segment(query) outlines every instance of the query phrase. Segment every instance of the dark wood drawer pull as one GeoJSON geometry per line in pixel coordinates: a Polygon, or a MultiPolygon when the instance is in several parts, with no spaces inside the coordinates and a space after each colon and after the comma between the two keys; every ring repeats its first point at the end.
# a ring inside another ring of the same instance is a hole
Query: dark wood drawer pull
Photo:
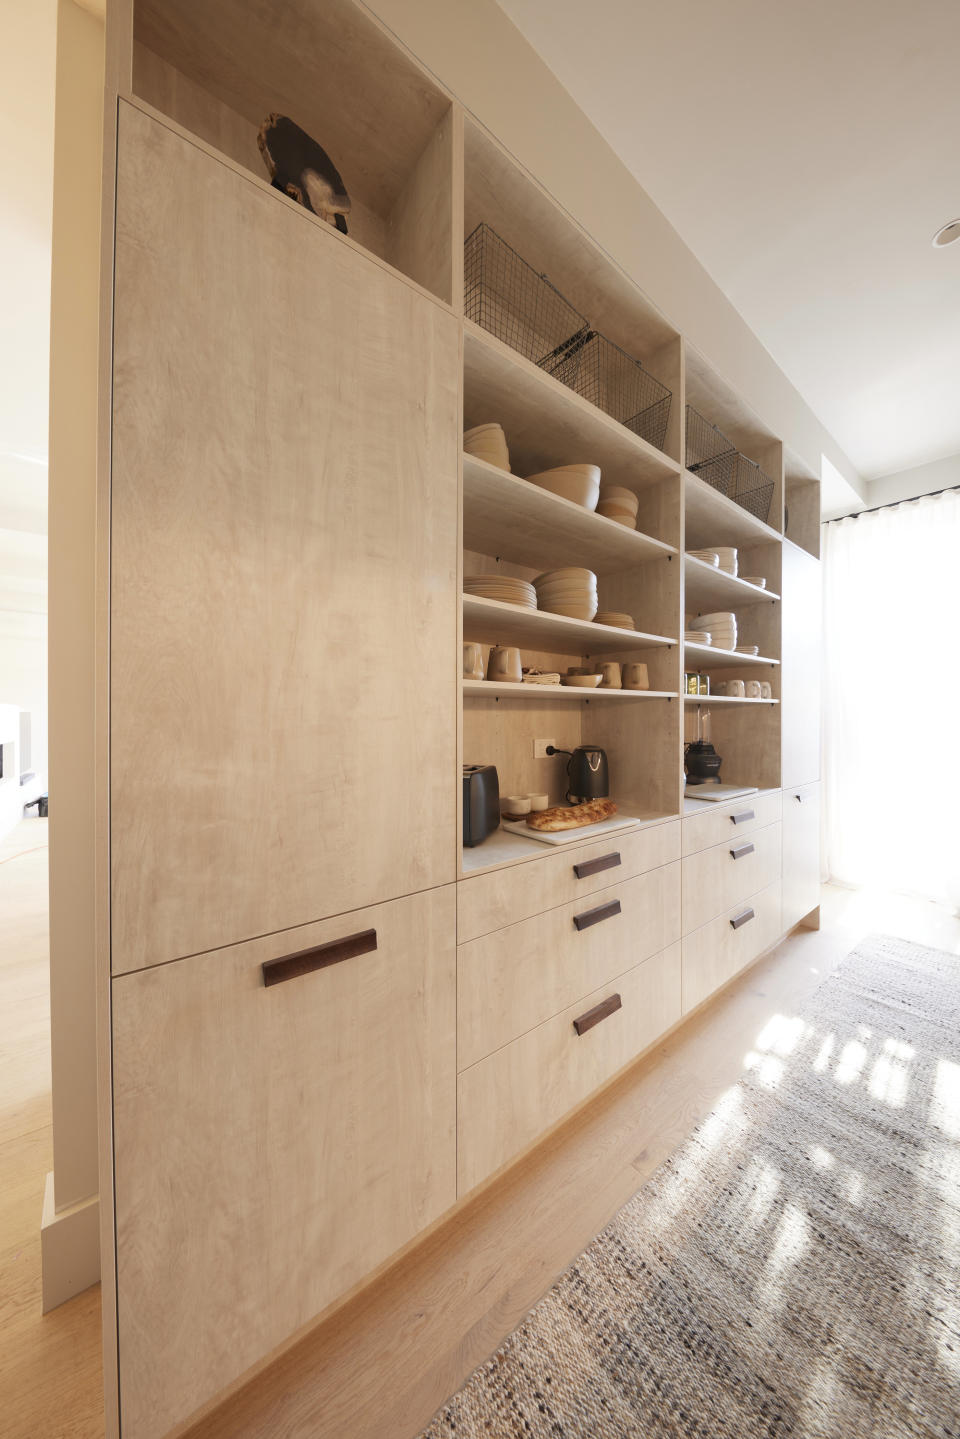
{"type": "Polygon", "coordinates": [[[755,918],[755,912],[753,908],[748,908],[729,921],[731,927],[735,930],[742,926],[742,925],[755,918]]]}
{"type": "Polygon", "coordinates": [[[604,856],[575,864],[573,868],[576,878],[583,879],[604,871],[621,865],[621,856],[619,852],[613,852],[604,856]]]}
{"type": "Polygon", "coordinates": [[[573,1021],[573,1026],[578,1036],[582,1035],[606,1018],[622,1008],[621,996],[615,993],[586,1013],[573,1021]]]}
{"type": "Polygon", "coordinates": [[[730,815],[731,822],[735,825],[744,822],[755,819],[755,810],[746,810],[730,815]]]}
{"type": "Polygon", "coordinates": [[[755,847],[754,843],[746,843],[730,849],[729,853],[734,860],[738,860],[743,857],[755,852],[755,847]]]}
{"type": "Polygon", "coordinates": [[[263,982],[266,987],[305,975],[377,949],[377,933],[375,929],[368,930],[316,947],[304,950],[262,963],[263,982]]]}
{"type": "Polygon", "coordinates": [[[580,931],[617,915],[621,914],[621,904],[619,900],[614,900],[573,917],[573,922],[576,928],[580,931]]]}

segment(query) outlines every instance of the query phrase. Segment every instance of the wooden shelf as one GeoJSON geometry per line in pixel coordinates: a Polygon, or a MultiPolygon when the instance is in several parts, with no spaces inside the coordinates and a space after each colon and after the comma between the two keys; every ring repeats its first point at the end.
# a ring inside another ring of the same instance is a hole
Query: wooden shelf
{"type": "Polygon", "coordinates": [[[627,570],[658,557],[677,554],[675,548],[541,489],[482,460],[464,454],[463,463],[464,548],[542,570],[563,565],[586,566],[599,575],[627,570]]]}
{"type": "Polygon", "coordinates": [[[496,420],[504,427],[513,471],[523,475],[570,463],[594,463],[601,467],[604,481],[641,494],[647,487],[680,474],[677,463],[471,321],[464,322],[464,424],[466,428],[496,420]]]}
{"type": "Polygon", "coordinates": [[[670,691],[597,689],[558,685],[538,685],[469,680],[464,679],[462,685],[464,698],[475,697],[493,697],[551,699],[562,701],[607,700],[633,701],[655,699],[679,699],[679,693],[670,691]]]}
{"type": "Polygon", "coordinates": [[[731,705],[777,705],[780,701],[776,698],[765,699],[761,698],[734,697],[719,695],[708,695],[702,696],[684,695],[684,703],[704,705],[722,704],[731,705]]]}
{"type": "Polygon", "coordinates": [[[685,607],[688,613],[703,612],[710,606],[723,606],[738,607],[770,601],[777,602],[780,596],[767,588],[761,589],[689,555],[684,555],[685,607]]]}
{"type": "Polygon", "coordinates": [[[779,543],[781,539],[779,532],[764,523],[691,472],[685,471],[685,488],[686,548],[708,548],[718,545],[744,546],[765,542],[779,543]]]}
{"type": "Polygon", "coordinates": [[[498,601],[463,595],[463,631],[465,640],[492,640],[542,652],[575,655],[634,652],[677,645],[677,639],[636,631],[628,631],[540,611],[534,611],[498,601]]]}
{"type": "Polygon", "coordinates": [[[708,670],[712,669],[748,666],[779,665],[780,661],[769,657],[747,655],[689,642],[684,642],[685,669],[694,668],[708,670]],[[692,665],[686,663],[687,659],[694,661],[692,665]]]}
{"type": "MultiPolygon", "coordinates": [[[[516,833],[498,829],[480,845],[471,848],[463,847],[461,853],[461,874],[465,877],[549,857],[562,851],[558,848],[516,833]]],[[[635,829],[651,827],[679,818],[676,814],[649,811],[628,816],[634,822],[628,827],[597,836],[590,826],[570,832],[576,843],[587,843],[593,838],[608,837],[612,840],[635,829]]]]}

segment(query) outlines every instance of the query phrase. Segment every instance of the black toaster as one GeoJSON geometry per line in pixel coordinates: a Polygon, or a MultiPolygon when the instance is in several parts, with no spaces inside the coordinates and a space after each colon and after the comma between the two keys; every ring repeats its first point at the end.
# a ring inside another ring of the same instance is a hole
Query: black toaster
{"type": "Polygon", "coordinates": [[[496,767],[491,765],[464,765],[462,773],[463,803],[463,846],[472,847],[483,842],[489,835],[497,830],[500,822],[498,773],[496,767]]]}

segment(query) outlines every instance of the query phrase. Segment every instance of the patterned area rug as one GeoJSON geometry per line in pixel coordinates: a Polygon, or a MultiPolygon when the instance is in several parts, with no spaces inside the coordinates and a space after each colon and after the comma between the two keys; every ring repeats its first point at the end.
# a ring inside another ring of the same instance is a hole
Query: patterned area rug
{"type": "Polygon", "coordinates": [[[929,1439],[960,1435],[960,957],[887,938],[870,938],[854,951],[797,1016],[771,1020],[748,1059],[748,1074],[583,1253],[521,1325],[435,1417],[422,1439],[524,1436],[645,1436],[708,1439],[929,1439]]]}

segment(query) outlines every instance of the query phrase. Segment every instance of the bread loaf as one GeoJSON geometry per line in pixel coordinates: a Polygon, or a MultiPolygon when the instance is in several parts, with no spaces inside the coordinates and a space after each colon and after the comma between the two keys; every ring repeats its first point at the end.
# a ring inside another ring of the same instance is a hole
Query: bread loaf
{"type": "Polygon", "coordinates": [[[530,814],[527,818],[527,827],[548,832],[555,832],[588,826],[612,817],[618,812],[616,803],[608,799],[599,799],[582,803],[573,807],[559,806],[530,814]]]}

